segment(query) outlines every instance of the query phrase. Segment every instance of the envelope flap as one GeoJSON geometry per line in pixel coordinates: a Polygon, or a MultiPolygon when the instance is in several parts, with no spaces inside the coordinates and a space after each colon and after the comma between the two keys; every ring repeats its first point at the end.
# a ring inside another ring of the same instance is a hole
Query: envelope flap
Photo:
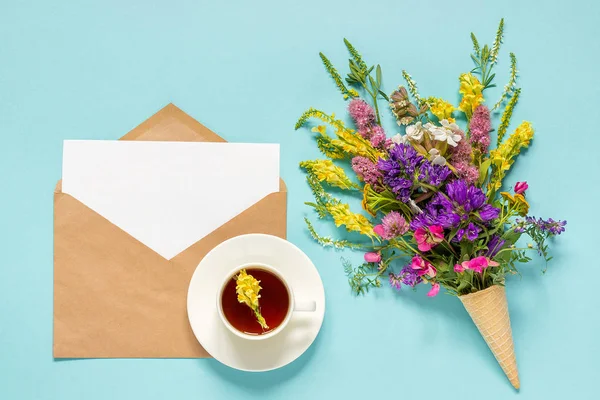
{"type": "Polygon", "coordinates": [[[173,104],[169,104],[125,135],[120,140],[164,141],[188,141],[225,142],[225,140],[207,128],[173,104]]]}

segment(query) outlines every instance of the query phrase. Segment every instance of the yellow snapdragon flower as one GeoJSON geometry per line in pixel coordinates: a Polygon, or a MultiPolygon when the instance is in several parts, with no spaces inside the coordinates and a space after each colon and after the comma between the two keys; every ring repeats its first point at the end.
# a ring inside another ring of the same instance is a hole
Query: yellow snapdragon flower
{"type": "Polygon", "coordinates": [[[359,187],[350,180],[341,167],[337,166],[330,160],[315,160],[313,161],[305,161],[300,163],[300,167],[312,172],[320,182],[325,181],[330,185],[344,189],[351,189],[359,187]]]}
{"type": "Polygon", "coordinates": [[[484,100],[482,93],[483,89],[483,86],[477,78],[472,73],[464,73],[459,76],[460,86],[459,91],[463,96],[459,108],[462,111],[470,118],[475,110],[484,100]]]}
{"type": "Polygon", "coordinates": [[[522,216],[526,216],[529,210],[529,204],[525,198],[522,194],[515,194],[514,196],[507,192],[501,192],[500,195],[508,202],[510,207],[515,207],[516,211],[522,216]]]}
{"type": "Polygon", "coordinates": [[[447,121],[452,122],[456,121],[452,117],[452,113],[455,109],[453,105],[446,101],[440,98],[433,97],[429,97],[426,102],[429,106],[430,110],[440,121],[444,119],[449,120],[447,121]]]}
{"type": "Polygon", "coordinates": [[[236,290],[238,302],[245,304],[253,310],[258,322],[264,330],[269,328],[263,316],[261,315],[259,305],[259,298],[261,297],[259,293],[262,288],[260,286],[260,281],[256,280],[252,275],[247,274],[247,270],[242,269],[236,277],[236,290]]]}
{"type": "Polygon", "coordinates": [[[370,237],[374,237],[373,231],[373,227],[369,220],[365,216],[351,212],[348,204],[337,204],[331,203],[326,206],[328,211],[333,218],[334,222],[337,227],[344,225],[348,231],[355,231],[370,237]]]}
{"type": "Polygon", "coordinates": [[[370,198],[370,194],[372,190],[370,184],[365,184],[363,190],[363,198],[361,204],[363,209],[367,212],[372,216],[374,217],[376,216],[376,212],[370,207],[369,202],[370,198]]]}

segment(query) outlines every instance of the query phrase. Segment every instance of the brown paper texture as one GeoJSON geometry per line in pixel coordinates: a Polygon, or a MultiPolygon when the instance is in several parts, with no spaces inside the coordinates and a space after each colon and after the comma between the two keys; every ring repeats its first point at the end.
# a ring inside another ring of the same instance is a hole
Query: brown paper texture
{"type": "MultiPolygon", "coordinates": [[[[186,301],[189,282],[196,267],[203,257],[218,244],[230,238],[246,233],[264,233],[286,238],[286,185],[281,181],[280,191],[269,195],[188,248],[172,259],[168,261],[71,196],[63,193],[59,181],[54,196],[54,334],[53,353],[55,358],[193,358],[210,356],[198,343],[189,326],[186,301]]],[[[170,104],[120,139],[123,140],[180,141],[225,141],[174,105],[170,104]]]]}

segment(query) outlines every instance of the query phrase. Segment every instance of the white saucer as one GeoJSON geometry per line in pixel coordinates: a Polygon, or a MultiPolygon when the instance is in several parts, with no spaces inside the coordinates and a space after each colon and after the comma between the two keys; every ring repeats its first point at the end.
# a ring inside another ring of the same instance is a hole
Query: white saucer
{"type": "Polygon", "coordinates": [[[285,366],[295,360],[307,350],[316,338],[323,322],[325,307],[324,287],[317,270],[309,258],[297,247],[284,239],[264,234],[247,234],[230,239],[217,246],[207,254],[197,267],[192,277],[188,291],[187,306],[189,320],[195,336],[207,352],[217,360],[230,367],[240,370],[257,372],[271,370],[285,366]],[[217,309],[217,293],[221,287],[228,273],[238,266],[254,262],[267,264],[277,268],[286,278],[291,287],[297,302],[312,300],[316,302],[316,312],[297,312],[293,314],[288,325],[274,337],[258,341],[246,340],[236,336],[227,329],[219,317],[217,309]]]}

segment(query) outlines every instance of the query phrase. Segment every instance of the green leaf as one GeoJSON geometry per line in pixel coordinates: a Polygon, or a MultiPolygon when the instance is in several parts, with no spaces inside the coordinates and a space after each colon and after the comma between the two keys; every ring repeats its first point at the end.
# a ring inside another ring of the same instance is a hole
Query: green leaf
{"type": "Polygon", "coordinates": [[[376,77],[377,85],[378,89],[381,85],[382,79],[382,71],[380,65],[377,65],[376,72],[376,77]]]}
{"type": "Polygon", "coordinates": [[[455,228],[453,229],[452,229],[448,238],[448,242],[451,242],[454,238],[456,235],[459,229],[460,228],[455,228]]]}
{"type": "Polygon", "coordinates": [[[369,75],[369,80],[371,85],[375,92],[379,91],[378,90],[378,88],[377,83],[373,77],[369,75]]]}
{"type": "Polygon", "coordinates": [[[386,93],[385,93],[381,90],[379,90],[379,94],[387,101],[389,102],[389,98],[386,93]]]}
{"type": "Polygon", "coordinates": [[[490,166],[491,166],[491,159],[486,159],[480,166],[478,183],[481,185],[484,183],[488,175],[490,166]]]}
{"type": "Polygon", "coordinates": [[[466,280],[462,279],[461,279],[457,288],[457,292],[460,292],[467,289],[470,284],[470,282],[466,280]]]}
{"type": "Polygon", "coordinates": [[[510,229],[505,232],[502,237],[506,242],[506,244],[504,244],[509,246],[514,244],[518,241],[522,234],[514,231],[515,230],[510,229]]]}

